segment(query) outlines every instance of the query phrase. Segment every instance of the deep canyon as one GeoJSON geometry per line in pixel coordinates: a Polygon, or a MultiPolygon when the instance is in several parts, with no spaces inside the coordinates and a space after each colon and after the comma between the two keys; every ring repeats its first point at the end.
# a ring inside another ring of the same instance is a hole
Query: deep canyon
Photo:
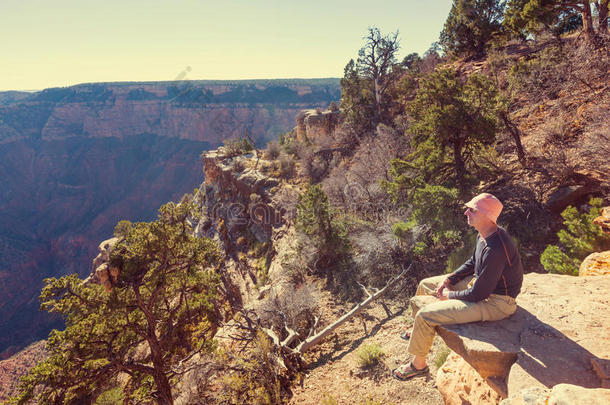
{"type": "Polygon", "coordinates": [[[226,139],[251,136],[259,147],[295,126],[295,117],[302,109],[324,107],[340,98],[339,79],[288,79],[251,81],[202,81],[86,84],[33,92],[0,92],[0,270],[0,358],[4,358],[30,342],[46,337],[51,328],[61,326],[61,321],[39,310],[38,297],[45,278],[77,273],[81,276],[88,274],[99,242],[111,236],[115,225],[119,220],[144,221],[153,219],[159,206],[168,201],[177,201],[185,192],[192,192],[203,180],[200,152],[219,146],[226,139]]]}

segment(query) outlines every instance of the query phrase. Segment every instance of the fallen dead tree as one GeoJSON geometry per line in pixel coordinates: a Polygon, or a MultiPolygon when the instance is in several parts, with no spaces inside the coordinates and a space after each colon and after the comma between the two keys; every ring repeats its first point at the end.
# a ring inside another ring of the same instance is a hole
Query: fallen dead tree
{"type": "Polygon", "coordinates": [[[334,331],[346,322],[358,314],[373,302],[384,294],[404,276],[408,273],[412,266],[411,264],[399,274],[388,281],[384,287],[371,293],[365,286],[361,285],[367,297],[361,302],[355,305],[352,309],[335,321],[320,331],[316,333],[316,328],[319,321],[318,317],[315,318],[314,324],[310,331],[308,336],[294,347],[292,347],[295,341],[299,338],[299,334],[293,329],[289,327],[286,316],[281,312],[280,315],[284,321],[283,327],[288,335],[282,340],[278,334],[270,328],[261,327],[260,320],[256,313],[252,310],[241,312],[241,318],[235,321],[235,326],[240,332],[230,336],[233,340],[240,341],[244,343],[242,351],[259,331],[263,331],[271,340],[277,348],[282,357],[278,360],[283,368],[287,368],[282,358],[287,357],[291,360],[287,363],[294,364],[300,363],[294,361],[295,357],[299,358],[310,349],[320,343],[334,331]]]}

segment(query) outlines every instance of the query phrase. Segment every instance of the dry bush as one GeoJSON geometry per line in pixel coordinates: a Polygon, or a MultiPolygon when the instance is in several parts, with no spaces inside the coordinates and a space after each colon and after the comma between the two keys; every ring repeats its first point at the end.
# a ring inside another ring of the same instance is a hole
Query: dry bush
{"type": "Polygon", "coordinates": [[[607,175],[610,171],[610,120],[608,120],[608,111],[610,111],[610,99],[606,99],[605,102],[598,104],[593,110],[584,130],[579,143],[581,151],[580,167],[583,167],[596,170],[600,173],[607,173],[602,178],[603,185],[610,188],[610,179],[607,175]]]}
{"type": "Polygon", "coordinates": [[[287,179],[293,177],[295,173],[295,169],[296,163],[293,158],[286,154],[282,153],[279,158],[279,168],[280,176],[287,179]]]}
{"type": "Polygon", "coordinates": [[[321,157],[315,154],[311,148],[302,148],[299,154],[299,161],[300,175],[307,178],[312,184],[318,183],[322,178],[326,172],[327,166],[321,157]]]}
{"type": "MultiPolygon", "coordinates": [[[[287,290],[283,290],[281,294],[274,292],[256,308],[263,326],[271,328],[276,332],[286,333],[284,326],[284,321],[300,335],[301,339],[305,338],[314,324],[315,318],[318,314],[321,297],[320,293],[314,285],[302,284],[300,286],[286,285],[287,290]]],[[[282,340],[287,336],[281,335],[282,340]]]]}
{"type": "Polygon", "coordinates": [[[279,211],[282,217],[284,223],[292,223],[296,217],[296,205],[298,198],[298,193],[295,189],[286,187],[282,187],[279,191],[273,194],[272,199],[272,204],[276,211],[279,211]]]}
{"type": "Polygon", "coordinates": [[[264,158],[268,160],[273,160],[277,159],[280,155],[281,149],[279,143],[276,141],[272,141],[267,143],[267,148],[264,153],[264,158]]]}
{"type": "Polygon", "coordinates": [[[323,182],[323,187],[333,205],[341,207],[350,212],[356,212],[376,216],[387,211],[392,205],[389,196],[380,187],[380,180],[389,180],[388,170],[390,160],[406,153],[407,147],[407,141],[405,137],[389,127],[380,124],[376,136],[363,138],[354,153],[349,167],[340,165],[332,170],[330,174],[323,182]]]}
{"type": "Polygon", "coordinates": [[[592,93],[602,85],[607,84],[607,76],[610,69],[610,54],[608,50],[610,47],[610,37],[604,36],[600,36],[597,45],[588,41],[575,39],[566,46],[566,52],[568,64],[568,71],[567,75],[563,80],[566,92],[571,92],[584,84],[592,93]]]}

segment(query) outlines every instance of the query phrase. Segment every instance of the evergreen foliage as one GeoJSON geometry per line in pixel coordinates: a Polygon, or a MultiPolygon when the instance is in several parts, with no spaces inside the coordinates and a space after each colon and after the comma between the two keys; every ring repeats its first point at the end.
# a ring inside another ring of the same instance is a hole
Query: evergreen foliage
{"type": "Polygon", "coordinates": [[[344,76],[341,80],[342,97],[341,105],[346,117],[347,121],[355,127],[360,134],[374,130],[379,123],[391,124],[392,117],[389,111],[393,103],[392,97],[388,96],[389,91],[398,79],[402,68],[396,59],[396,54],[399,48],[398,32],[382,35],[379,29],[373,27],[368,29],[368,34],[365,38],[366,44],[359,50],[357,61],[350,60],[344,70],[344,76]]]}
{"type": "Polygon", "coordinates": [[[392,180],[382,182],[382,186],[386,189],[396,203],[411,209],[410,222],[397,224],[394,228],[394,234],[403,239],[418,225],[424,227],[423,239],[417,240],[412,253],[421,256],[427,247],[457,243],[465,226],[457,201],[465,198],[477,180],[475,158],[489,145],[493,143],[499,125],[497,116],[502,106],[502,98],[490,79],[477,73],[472,75],[463,83],[455,70],[445,68],[436,71],[422,78],[417,92],[413,100],[407,103],[406,109],[410,119],[409,129],[413,151],[403,159],[392,159],[389,173],[392,180]]]}
{"type": "Polygon", "coordinates": [[[570,2],[539,0],[508,0],[505,8],[504,15],[503,26],[515,36],[523,39],[529,34],[537,34],[544,30],[548,30],[556,35],[573,30],[583,25],[583,19],[577,7],[579,3],[583,5],[583,2],[570,2]]]}
{"type": "Polygon", "coordinates": [[[385,355],[383,348],[379,345],[375,343],[371,343],[362,346],[356,353],[359,367],[364,368],[370,368],[375,366],[380,363],[382,359],[385,355]]]}
{"type": "Polygon", "coordinates": [[[446,54],[453,56],[482,56],[485,52],[485,46],[493,37],[502,32],[502,20],[504,8],[504,1],[494,0],[454,0],[451,9],[440,36],[440,44],[446,54]]]}
{"type": "Polygon", "coordinates": [[[110,266],[119,268],[120,272],[110,292],[95,284],[84,284],[75,274],[56,279],[48,279],[40,297],[42,310],[63,315],[66,325],[65,331],[51,331],[47,344],[49,358],[33,368],[23,380],[19,396],[13,399],[13,403],[24,404],[33,400],[38,404],[76,404],[94,400],[113,378],[122,373],[127,376],[125,395],[137,402],[154,401],[160,404],[173,404],[170,382],[177,372],[171,367],[193,350],[213,350],[211,332],[215,327],[218,278],[211,266],[219,259],[218,248],[211,239],[193,237],[190,220],[196,207],[187,197],[178,205],[170,203],[160,208],[158,219],[154,222],[129,224],[123,220],[117,227],[117,233],[121,235],[111,254],[110,266]]]}
{"type": "Polygon", "coordinates": [[[548,245],[542,254],[540,260],[542,265],[548,272],[571,275],[578,275],[580,263],[591,253],[610,249],[610,235],[604,233],[599,226],[595,225],[592,221],[601,214],[602,199],[598,198],[592,198],[589,203],[590,207],[589,212],[579,213],[575,207],[570,206],[563,211],[561,215],[564,219],[564,224],[566,228],[559,231],[557,235],[562,246],[552,245],[548,245]]]}
{"type": "Polygon", "coordinates": [[[266,334],[259,330],[253,342],[253,349],[248,352],[248,356],[240,356],[234,367],[235,372],[225,376],[224,381],[225,389],[221,395],[222,403],[233,404],[258,404],[272,405],[282,403],[281,396],[281,383],[278,377],[281,373],[281,365],[277,362],[278,356],[273,352],[277,349],[266,334]]]}
{"type": "Polygon", "coordinates": [[[415,99],[406,105],[407,111],[411,119],[409,131],[412,135],[414,153],[406,160],[412,162],[405,165],[418,172],[412,181],[418,184],[428,183],[456,187],[463,193],[467,190],[469,179],[468,167],[473,165],[473,159],[479,149],[484,145],[489,145],[494,142],[498,125],[497,113],[501,105],[501,99],[496,87],[488,77],[478,74],[471,74],[464,84],[455,70],[444,68],[431,73],[422,80],[415,99]]]}
{"type": "Polygon", "coordinates": [[[344,223],[336,219],[326,195],[319,184],[310,186],[304,193],[300,195],[296,206],[297,212],[296,229],[306,235],[312,240],[317,252],[316,267],[322,270],[331,281],[350,265],[352,247],[347,236],[347,229],[344,223]]]}
{"type": "Polygon", "coordinates": [[[361,77],[358,73],[355,62],[352,58],[345,67],[344,72],[344,76],[341,80],[341,89],[342,93],[341,106],[347,121],[361,132],[368,132],[374,130],[372,119],[374,112],[374,94],[372,81],[361,77]]]}

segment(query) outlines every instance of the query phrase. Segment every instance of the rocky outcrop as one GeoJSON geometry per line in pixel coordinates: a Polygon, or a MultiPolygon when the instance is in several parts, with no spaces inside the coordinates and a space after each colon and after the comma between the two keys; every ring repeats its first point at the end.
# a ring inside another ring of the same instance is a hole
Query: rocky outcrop
{"type": "Polygon", "coordinates": [[[602,208],[601,215],[595,219],[594,220],[594,224],[600,226],[605,233],[610,233],[610,206],[602,208]]]}
{"type": "Polygon", "coordinates": [[[109,262],[110,258],[110,253],[120,238],[114,237],[100,243],[98,249],[99,253],[93,261],[92,271],[91,275],[84,280],[84,284],[93,283],[102,285],[107,291],[111,291],[112,285],[116,284],[119,273],[119,269],[115,267],[110,266],[109,262]]]}
{"type": "MultiPolygon", "coordinates": [[[[447,345],[467,362],[501,397],[506,398],[529,387],[551,388],[558,384],[566,383],[588,388],[605,387],[608,383],[607,369],[610,357],[610,349],[607,326],[610,322],[610,315],[607,310],[609,302],[610,277],[577,277],[532,273],[525,276],[522,291],[517,300],[518,306],[517,312],[507,320],[437,327],[437,331],[447,345]]],[[[416,297],[411,301],[414,307],[419,308],[434,297],[416,297]]]]}
{"type": "Polygon", "coordinates": [[[291,187],[278,178],[262,172],[269,163],[260,157],[260,152],[256,150],[250,153],[231,157],[224,147],[203,154],[205,181],[200,188],[198,197],[202,206],[202,214],[195,229],[196,234],[214,239],[220,242],[227,256],[226,261],[228,280],[227,289],[237,289],[232,297],[240,297],[242,305],[257,298],[260,294],[258,287],[265,275],[252,273],[253,268],[260,268],[263,262],[266,267],[274,251],[272,237],[276,238],[286,221],[287,207],[277,197],[281,188],[291,187]],[[259,250],[257,258],[251,257],[255,250],[259,250]]]}
{"type": "Polygon", "coordinates": [[[324,111],[316,110],[303,110],[297,115],[296,120],[297,125],[296,130],[297,139],[301,142],[308,141],[315,143],[316,139],[330,136],[334,130],[341,122],[341,115],[339,110],[328,110],[324,111]]]}
{"type": "Polygon", "coordinates": [[[482,405],[497,404],[502,398],[496,391],[489,386],[485,380],[477,372],[474,368],[455,352],[451,352],[443,365],[439,368],[436,378],[436,385],[443,398],[445,405],[461,405],[465,404],[476,405],[482,405]]]}

